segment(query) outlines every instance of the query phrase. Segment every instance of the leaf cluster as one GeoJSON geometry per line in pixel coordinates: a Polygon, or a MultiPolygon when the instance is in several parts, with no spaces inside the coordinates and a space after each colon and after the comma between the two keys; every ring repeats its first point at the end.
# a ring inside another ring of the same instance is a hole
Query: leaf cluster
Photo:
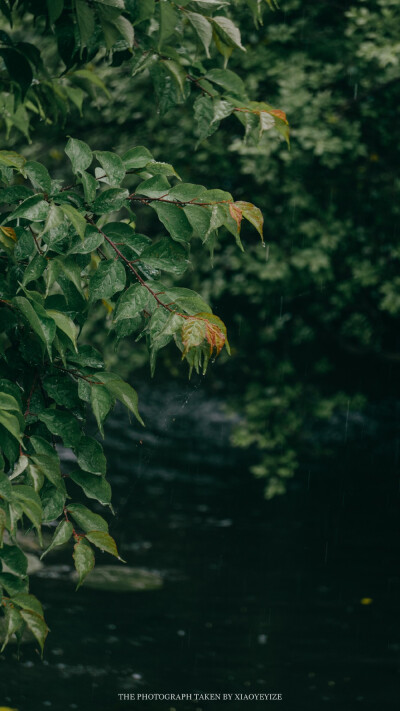
{"type": "MultiPolygon", "coordinates": [[[[285,114],[269,105],[250,101],[244,82],[237,74],[227,69],[226,65],[234,50],[245,52],[239,28],[232,17],[231,3],[226,0],[184,0],[180,4],[167,0],[64,0],[33,2],[29,0],[1,0],[0,12],[4,27],[0,31],[0,109],[8,136],[13,128],[29,139],[31,127],[39,120],[50,125],[65,122],[68,112],[77,109],[82,116],[84,103],[99,91],[111,98],[108,90],[101,78],[99,69],[109,63],[122,76],[130,76],[130,86],[144,75],[150,79],[159,109],[161,114],[188,100],[192,92],[197,95],[194,110],[199,142],[216,131],[221,121],[233,113],[245,127],[246,134],[274,129],[289,141],[289,132],[285,114]],[[224,70],[218,67],[217,56],[224,57],[224,70]]],[[[257,3],[256,16],[260,18],[260,3],[257,3]]]]}
{"type": "Polygon", "coordinates": [[[74,184],[65,186],[53,179],[43,165],[10,151],[0,151],[1,190],[0,261],[0,318],[2,327],[0,362],[0,556],[3,566],[0,578],[7,629],[5,644],[14,633],[18,639],[28,625],[42,648],[48,631],[39,602],[29,594],[26,557],[17,542],[17,531],[20,526],[34,526],[41,542],[43,524],[57,525],[50,545],[44,554],[71,541],[80,585],[94,565],[94,547],[120,558],[105,519],[73,499],[69,482],[80,488],[84,496],[111,510],[111,490],[106,478],[106,460],[99,439],[87,434],[88,416],[94,415],[100,436],[104,436],[104,422],[118,400],[141,422],[136,391],[117,374],[107,371],[101,354],[91,346],[80,345],[78,336],[98,303],[112,316],[112,330],[117,341],[132,334],[147,341],[153,372],[158,352],[173,341],[192,369],[205,371],[212,352],[218,355],[224,346],[230,351],[225,326],[200,295],[191,289],[162,284],[162,274],[180,277],[189,265],[188,245],[195,236],[207,245],[214,244],[220,228],[226,228],[240,245],[241,218],[247,219],[262,235],[262,214],[252,203],[234,201],[230,193],[181,182],[172,165],[155,161],[146,147],[134,147],[121,156],[109,151],[92,151],[85,142],[71,138],[65,148],[74,176],[74,184]],[[156,240],[135,231],[136,210],[150,208],[157,215],[163,235],[156,240]],[[57,445],[70,449],[77,468],[66,475],[62,470],[57,445]]]}

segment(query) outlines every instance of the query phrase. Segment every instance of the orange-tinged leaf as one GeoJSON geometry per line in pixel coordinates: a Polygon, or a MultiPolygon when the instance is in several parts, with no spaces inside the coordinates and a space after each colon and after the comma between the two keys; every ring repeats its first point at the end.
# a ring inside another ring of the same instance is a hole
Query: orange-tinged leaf
{"type": "Polygon", "coordinates": [[[204,312],[187,317],[182,328],[182,341],[184,346],[183,359],[191,349],[201,346],[205,340],[210,345],[210,356],[215,349],[218,356],[225,344],[226,348],[230,353],[225,324],[218,317],[211,313],[204,312]]]}
{"type": "Polygon", "coordinates": [[[182,342],[184,346],[184,351],[182,357],[185,357],[191,348],[198,346],[203,342],[206,337],[206,324],[204,319],[200,319],[195,316],[190,316],[186,319],[182,329],[182,342]]]}
{"type": "Polygon", "coordinates": [[[235,203],[237,207],[241,210],[242,214],[256,229],[260,235],[262,242],[263,240],[263,216],[261,210],[251,203],[242,201],[240,201],[235,203]]]}
{"type": "Polygon", "coordinates": [[[273,109],[269,111],[270,114],[279,118],[285,122],[287,125],[288,123],[288,122],[286,114],[284,111],[277,109],[273,109]]]}
{"type": "Polygon", "coordinates": [[[17,237],[14,229],[9,227],[1,226],[0,225],[0,229],[3,233],[3,234],[12,239],[15,241],[17,241],[17,237]]]}
{"type": "Polygon", "coordinates": [[[229,211],[231,216],[235,221],[237,225],[238,231],[238,233],[240,233],[241,221],[242,223],[243,216],[242,212],[240,208],[237,203],[229,203],[229,211]]]}
{"type": "Polygon", "coordinates": [[[222,331],[218,326],[207,321],[206,324],[206,339],[210,346],[210,356],[215,346],[216,352],[217,357],[222,349],[225,343],[226,338],[224,333],[222,331]]]}

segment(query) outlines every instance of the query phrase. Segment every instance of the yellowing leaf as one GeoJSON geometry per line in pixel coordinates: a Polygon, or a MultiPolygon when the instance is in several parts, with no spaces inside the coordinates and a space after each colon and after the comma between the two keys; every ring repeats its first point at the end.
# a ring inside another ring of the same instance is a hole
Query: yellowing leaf
{"type": "Polygon", "coordinates": [[[221,320],[213,314],[205,313],[202,313],[187,317],[186,321],[182,328],[182,342],[184,346],[183,357],[185,357],[191,349],[201,345],[204,340],[210,345],[210,356],[215,347],[218,356],[226,342],[226,330],[225,326],[221,320]]]}
{"type": "Polygon", "coordinates": [[[15,241],[17,241],[17,237],[14,229],[9,227],[1,226],[0,225],[0,229],[3,234],[8,237],[15,241]]]}
{"type": "Polygon", "coordinates": [[[277,109],[273,109],[269,111],[270,114],[277,117],[281,119],[287,124],[288,124],[288,122],[286,114],[284,111],[277,109]]]}
{"type": "Polygon", "coordinates": [[[102,299],[101,301],[104,307],[106,308],[107,312],[108,313],[112,313],[112,312],[114,308],[112,304],[105,299],[102,299]]]}
{"type": "Polygon", "coordinates": [[[241,223],[243,216],[243,214],[240,208],[236,203],[230,203],[229,206],[229,211],[231,216],[235,221],[237,225],[238,230],[238,234],[240,231],[241,223]]]}
{"type": "Polygon", "coordinates": [[[199,319],[195,316],[187,318],[182,328],[182,342],[184,346],[184,351],[182,357],[185,357],[191,348],[198,346],[202,343],[206,336],[206,325],[204,319],[199,319]]]}
{"type": "Polygon", "coordinates": [[[235,203],[236,208],[240,210],[244,218],[246,218],[256,229],[260,235],[262,242],[263,240],[263,216],[260,209],[251,203],[242,201],[239,201],[235,203]]]}
{"type": "Polygon", "coordinates": [[[216,355],[219,355],[225,343],[225,337],[224,333],[220,330],[218,326],[207,321],[206,324],[206,339],[210,346],[210,356],[215,346],[216,351],[216,355]]]}

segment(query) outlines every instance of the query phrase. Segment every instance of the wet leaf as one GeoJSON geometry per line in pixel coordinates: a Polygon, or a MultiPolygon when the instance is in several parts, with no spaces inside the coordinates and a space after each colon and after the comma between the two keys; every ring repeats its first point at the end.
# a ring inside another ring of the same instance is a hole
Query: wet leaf
{"type": "Polygon", "coordinates": [[[77,589],[81,586],[85,578],[93,568],[95,563],[95,560],[93,552],[89,544],[83,538],[75,544],[73,556],[74,562],[79,578],[77,589]]]}

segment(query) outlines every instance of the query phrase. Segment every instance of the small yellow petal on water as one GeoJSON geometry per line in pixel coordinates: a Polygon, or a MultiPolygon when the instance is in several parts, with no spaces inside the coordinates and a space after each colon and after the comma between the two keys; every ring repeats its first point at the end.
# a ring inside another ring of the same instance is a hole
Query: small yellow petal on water
{"type": "MultiPolygon", "coordinates": [[[[360,602],[363,605],[368,605],[372,604],[373,600],[372,598],[365,597],[361,599],[360,602]]],[[[1,708],[0,710],[1,711],[1,708]]]]}
{"type": "Polygon", "coordinates": [[[0,706],[0,711],[18,711],[17,709],[13,709],[9,707],[0,706]]]}

